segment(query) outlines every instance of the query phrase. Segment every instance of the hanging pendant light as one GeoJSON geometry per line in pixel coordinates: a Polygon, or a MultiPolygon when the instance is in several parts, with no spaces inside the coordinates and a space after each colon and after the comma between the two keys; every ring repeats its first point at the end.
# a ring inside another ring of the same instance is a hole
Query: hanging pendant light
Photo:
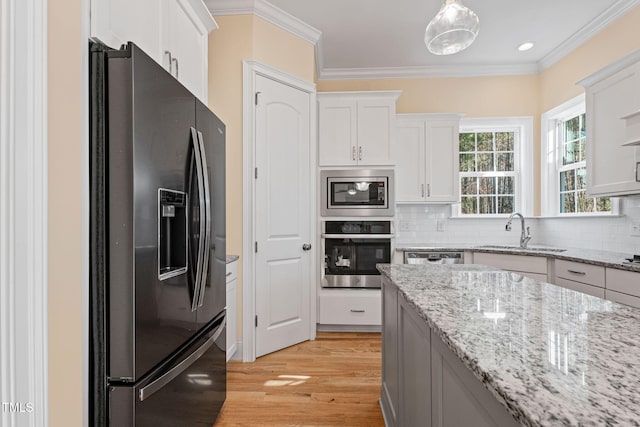
{"type": "Polygon", "coordinates": [[[475,13],[466,7],[458,0],[445,0],[439,12],[430,22],[426,28],[425,33],[425,43],[429,51],[436,55],[447,55],[454,54],[463,50],[472,44],[478,34],[479,28],[479,18],[475,13]]]}

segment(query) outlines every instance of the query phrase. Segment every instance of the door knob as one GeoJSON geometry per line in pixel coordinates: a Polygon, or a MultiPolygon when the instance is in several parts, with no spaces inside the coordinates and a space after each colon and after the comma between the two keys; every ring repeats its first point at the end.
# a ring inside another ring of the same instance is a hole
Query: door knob
{"type": "Polygon", "coordinates": [[[308,251],[311,250],[312,245],[308,243],[304,243],[306,244],[303,244],[302,248],[304,251],[308,251]]]}

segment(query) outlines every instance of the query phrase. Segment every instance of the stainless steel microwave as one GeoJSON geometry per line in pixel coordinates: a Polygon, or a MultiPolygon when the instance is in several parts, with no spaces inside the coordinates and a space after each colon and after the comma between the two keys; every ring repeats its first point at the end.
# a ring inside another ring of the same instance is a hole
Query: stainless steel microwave
{"type": "Polygon", "coordinates": [[[393,217],[395,205],[393,194],[394,190],[394,170],[359,170],[321,170],[321,215],[327,217],[353,217],[368,216],[393,217]]]}

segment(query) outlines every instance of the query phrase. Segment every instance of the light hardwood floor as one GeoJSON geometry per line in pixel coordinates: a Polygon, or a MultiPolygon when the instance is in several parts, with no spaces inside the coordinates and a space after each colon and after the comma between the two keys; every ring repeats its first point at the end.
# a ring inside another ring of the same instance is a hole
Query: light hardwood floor
{"type": "Polygon", "coordinates": [[[257,359],[255,363],[230,362],[228,366],[227,389],[227,400],[214,427],[245,426],[385,426],[378,403],[381,381],[381,338],[379,333],[335,333],[323,332],[318,334],[316,340],[303,343],[257,359]]]}

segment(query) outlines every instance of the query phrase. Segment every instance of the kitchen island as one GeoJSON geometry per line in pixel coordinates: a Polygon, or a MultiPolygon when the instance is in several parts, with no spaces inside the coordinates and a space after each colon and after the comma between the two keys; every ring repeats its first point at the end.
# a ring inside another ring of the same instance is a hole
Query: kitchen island
{"type": "Polygon", "coordinates": [[[383,374],[381,404],[387,426],[472,426],[640,425],[640,310],[482,265],[379,265],[383,278],[383,374]]]}

